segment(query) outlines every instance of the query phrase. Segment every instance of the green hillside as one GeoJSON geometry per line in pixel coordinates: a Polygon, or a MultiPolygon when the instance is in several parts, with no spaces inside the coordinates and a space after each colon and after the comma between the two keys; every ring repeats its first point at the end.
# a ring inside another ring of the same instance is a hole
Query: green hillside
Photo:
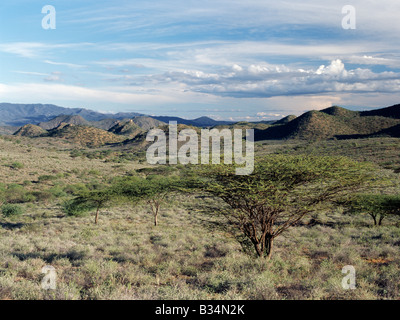
{"type": "Polygon", "coordinates": [[[49,132],[49,136],[63,139],[75,142],[80,144],[83,146],[95,147],[100,146],[107,144],[121,142],[125,140],[125,137],[119,136],[110,132],[100,129],[88,126],[75,125],[67,124],[63,124],[61,127],[54,129],[49,132]]]}
{"type": "Polygon", "coordinates": [[[46,135],[47,135],[48,132],[44,129],[38,126],[30,124],[27,124],[19,129],[13,134],[16,136],[35,137],[46,135]]]}
{"type": "Polygon", "coordinates": [[[400,104],[395,108],[391,107],[392,114],[382,110],[377,113],[366,113],[349,110],[336,106],[319,111],[310,111],[286,123],[278,123],[271,127],[264,130],[256,130],[256,140],[285,139],[320,140],[334,138],[356,138],[359,136],[372,136],[384,130],[386,135],[396,134],[396,130],[388,130],[400,124],[400,119],[395,118],[399,108],[400,110],[400,104]],[[384,114],[388,116],[381,116],[384,114]]]}

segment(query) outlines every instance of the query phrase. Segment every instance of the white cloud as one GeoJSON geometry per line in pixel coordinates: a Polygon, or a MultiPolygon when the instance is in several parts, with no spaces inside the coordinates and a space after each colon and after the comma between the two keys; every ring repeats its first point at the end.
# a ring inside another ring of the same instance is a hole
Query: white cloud
{"type": "Polygon", "coordinates": [[[71,68],[81,68],[85,67],[85,66],[77,64],[68,63],[64,62],[56,62],[49,60],[46,60],[42,61],[48,64],[60,66],[65,66],[71,68]]]}
{"type": "MultiPolygon", "coordinates": [[[[299,110],[307,105],[311,108],[325,107],[333,103],[351,103],[350,98],[370,105],[365,96],[382,95],[382,101],[391,101],[400,90],[400,24],[396,23],[400,7],[399,0],[355,0],[351,3],[356,9],[358,30],[343,30],[341,26],[343,3],[336,0],[315,1],[229,0],[195,2],[178,0],[166,1],[126,1],[117,5],[101,0],[94,4],[62,13],[71,20],[62,22],[72,30],[79,30],[88,37],[105,41],[97,43],[69,43],[67,37],[65,43],[25,42],[0,43],[0,54],[11,60],[14,70],[11,78],[4,71],[0,81],[8,83],[0,87],[3,100],[17,99],[23,97],[28,100],[55,100],[109,103],[158,105],[160,109],[164,103],[203,103],[216,109],[228,110],[232,107],[257,106],[259,110],[252,110],[251,115],[266,113],[260,117],[283,114],[279,111],[265,111],[262,106],[274,103],[284,110],[286,101],[292,110],[299,110]],[[54,66],[71,68],[73,72],[65,75],[54,73],[54,66]],[[30,71],[26,58],[38,63],[38,67],[30,71]],[[33,76],[41,76],[42,84],[29,83],[33,76]],[[68,81],[87,85],[70,85],[68,81]]],[[[69,40],[76,39],[76,34],[70,35],[69,40]]],[[[370,98],[376,104],[378,98],[370,98]]]]}
{"type": "Polygon", "coordinates": [[[21,71],[14,71],[15,73],[27,75],[36,76],[48,76],[49,74],[37,72],[21,71]]]}
{"type": "Polygon", "coordinates": [[[346,70],[344,63],[337,59],[330,62],[328,66],[322,65],[316,69],[307,69],[292,68],[282,65],[271,65],[265,64],[245,66],[236,65],[228,69],[222,69],[217,73],[209,73],[197,70],[185,70],[181,72],[169,72],[147,78],[154,85],[164,85],[168,83],[173,83],[185,86],[185,90],[216,95],[245,98],[258,97],[268,97],[290,95],[301,95],[348,92],[358,93],[369,92],[395,92],[400,90],[400,75],[393,72],[387,72],[375,73],[368,69],[346,70]]]}
{"type": "Polygon", "coordinates": [[[275,113],[259,112],[257,114],[258,117],[266,118],[269,117],[284,117],[284,115],[283,114],[275,113]]]}
{"type": "Polygon", "coordinates": [[[25,58],[37,58],[47,54],[55,52],[54,50],[70,48],[81,48],[93,45],[92,44],[86,43],[69,43],[53,44],[38,42],[12,42],[8,43],[0,43],[0,52],[8,53],[19,56],[25,58]]]}
{"type": "Polygon", "coordinates": [[[45,82],[62,82],[64,81],[61,77],[62,74],[63,73],[55,71],[57,72],[53,72],[45,78],[44,79],[45,82]]]}
{"type": "Polygon", "coordinates": [[[337,59],[337,60],[332,61],[328,67],[327,65],[327,67],[323,65],[319,67],[315,74],[319,75],[326,74],[326,75],[339,76],[345,77],[347,76],[347,72],[343,63],[341,60],[337,59]]]}
{"type": "MultiPolygon", "coordinates": [[[[133,90],[127,87],[110,87],[88,88],[79,86],[60,84],[21,83],[10,85],[0,83],[0,99],[4,101],[5,98],[14,101],[25,97],[26,101],[43,101],[47,102],[52,101],[82,101],[94,103],[99,102],[107,102],[115,104],[136,104],[145,103],[150,105],[158,103],[160,100],[166,103],[176,102],[179,101],[179,92],[175,92],[175,95],[160,91],[156,94],[146,89],[133,90]]],[[[60,77],[56,74],[52,74],[48,81],[58,81],[60,77]]]]}
{"type": "Polygon", "coordinates": [[[16,43],[0,44],[0,51],[6,53],[13,54],[26,58],[32,58],[38,55],[36,53],[44,48],[44,46],[42,43],[28,42],[18,42],[16,43]]]}

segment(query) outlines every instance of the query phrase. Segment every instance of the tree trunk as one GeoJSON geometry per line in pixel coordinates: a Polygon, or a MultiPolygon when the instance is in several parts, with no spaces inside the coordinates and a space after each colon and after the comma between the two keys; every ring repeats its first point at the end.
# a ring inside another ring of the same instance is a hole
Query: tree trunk
{"type": "Polygon", "coordinates": [[[266,236],[265,239],[265,251],[266,259],[269,261],[272,255],[273,243],[274,238],[271,236],[266,236]]]}
{"type": "Polygon", "coordinates": [[[97,209],[95,219],[95,224],[99,223],[98,222],[98,219],[100,206],[98,206],[97,209]]]}
{"type": "Polygon", "coordinates": [[[379,221],[379,226],[383,225],[382,224],[382,222],[384,218],[385,217],[381,215],[379,221]]]}
{"type": "Polygon", "coordinates": [[[374,221],[374,226],[377,226],[377,220],[375,215],[371,215],[374,221]]]}
{"type": "Polygon", "coordinates": [[[262,257],[268,260],[270,260],[270,259],[272,255],[273,243],[274,238],[271,236],[266,236],[263,244],[255,241],[252,241],[254,245],[256,252],[259,258],[263,258],[262,257]]]}
{"type": "Polygon", "coordinates": [[[158,216],[160,205],[158,202],[154,201],[152,204],[152,209],[154,217],[154,225],[157,226],[158,224],[158,216]]]}
{"type": "Polygon", "coordinates": [[[260,249],[260,244],[255,241],[252,241],[255,249],[259,259],[260,258],[263,256],[263,252],[261,248],[260,249]]]}

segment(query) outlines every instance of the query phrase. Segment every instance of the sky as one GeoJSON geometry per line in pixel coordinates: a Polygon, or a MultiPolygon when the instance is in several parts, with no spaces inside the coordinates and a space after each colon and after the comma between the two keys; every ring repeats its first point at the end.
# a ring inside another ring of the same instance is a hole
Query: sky
{"type": "Polygon", "coordinates": [[[0,102],[56,104],[65,107],[76,107],[111,113],[132,111],[152,115],[170,115],[192,119],[202,116],[208,116],[217,120],[248,121],[276,120],[290,114],[298,115],[310,110],[319,110],[335,105],[355,110],[366,110],[400,104],[400,0],[323,0],[289,0],[285,1],[255,0],[238,1],[234,0],[151,0],[112,1],[98,0],[2,0],[0,4],[0,102]],[[55,8],[55,19],[47,20],[49,11],[41,11],[47,4],[55,8]],[[43,19],[46,24],[55,21],[55,29],[43,28],[43,19]],[[354,8],[354,15],[342,10],[347,4],[354,8]],[[344,29],[343,24],[352,26],[344,29]]]}

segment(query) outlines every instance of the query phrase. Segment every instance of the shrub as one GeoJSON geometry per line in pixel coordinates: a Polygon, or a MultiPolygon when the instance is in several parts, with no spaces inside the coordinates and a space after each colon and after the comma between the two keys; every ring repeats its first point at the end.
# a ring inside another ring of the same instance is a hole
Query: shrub
{"type": "Polygon", "coordinates": [[[75,195],[81,192],[88,191],[88,189],[85,184],[81,183],[78,184],[68,185],[64,187],[64,192],[67,192],[65,193],[75,195]]]}
{"type": "Polygon", "coordinates": [[[69,216],[76,216],[76,217],[85,215],[88,212],[96,208],[96,207],[97,206],[90,202],[77,200],[78,199],[73,199],[75,200],[71,200],[65,201],[62,205],[62,210],[69,216]]]}
{"type": "Polygon", "coordinates": [[[57,176],[49,175],[42,175],[38,177],[38,181],[41,182],[48,181],[52,181],[57,180],[57,176]]]}
{"type": "Polygon", "coordinates": [[[5,199],[7,203],[21,203],[28,202],[31,200],[27,198],[27,192],[24,188],[24,187],[17,184],[10,184],[5,191],[5,199]]]}
{"type": "Polygon", "coordinates": [[[57,187],[54,187],[48,190],[54,197],[59,198],[67,196],[67,193],[59,186],[55,186],[57,187]]]}
{"type": "Polygon", "coordinates": [[[51,200],[53,200],[54,196],[50,191],[36,191],[31,193],[31,195],[34,197],[35,201],[43,202],[47,202],[51,200]]]}
{"type": "Polygon", "coordinates": [[[24,167],[24,165],[22,163],[18,162],[14,162],[10,164],[9,167],[13,169],[23,169],[24,167]]]}
{"type": "Polygon", "coordinates": [[[13,216],[20,215],[23,213],[23,209],[19,206],[14,204],[4,204],[1,208],[2,214],[7,217],[13,216]]]}

